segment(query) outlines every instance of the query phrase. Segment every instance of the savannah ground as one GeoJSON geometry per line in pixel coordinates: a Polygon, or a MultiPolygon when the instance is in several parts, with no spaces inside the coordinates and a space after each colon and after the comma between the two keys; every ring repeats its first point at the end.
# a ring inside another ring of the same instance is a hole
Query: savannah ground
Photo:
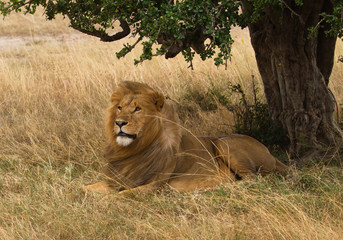
{"type": "MultiPolygon", "coordinates": [[[[257,86],[262,88],[247,30],[233,29],[233,35],[236,41],[232,48],[233,57],[226,71],[224,67],[216,68],[211,61],[201,62],[198,58],[194,62],[195,71],[189,70],[181,55],[168,61],[160,57],[133,67],[133,59],[139,57],[137,49],[122,60],[116,59],[115,54],[127,40],[111,43],[102,43],[97,39],[80,34],[67,27],[68,23],[60,18],[48,23],[39,13],[34,16],[12,15],[0,22],[0,239],[311,239],[343,239],[343,167],[336,159],[325,165],[317,161],[309,167],[295,168],[287,179],[281,179],[272,175],[262,178],[250,179],[224,185],[212,190],[183,194],[166,189],[159,193],[125,197],[117,195],[107,196],[82,192],[81,186],[102,180],[100,172],[103,161],[102,155],[105,142],[103,119],[111,92],[120,81],[127,80],[145,82],[167,95],[178,105],[183,124],[188,130],[198,135],[224,135],[232,132],[233,115],[219,104],[210,111],[206,111],[194,100],[199,100],[195,95],[215,86],[216,90],[225,88],[229,82],[242,85],[251,100],[252,74],[257,86]]],[[[343,103],[343,64],[337,63],[334,68],[330,85],[338,103],[343,103]]],[[[343,55],[343,44],[338,40],[336,55],[343,55]]],[[[239,103],[239,96],[232,95],[230,101],[239,103]]],[[[282,153],[281,160],[287,161],[287,155],[282,153]]],[[[261,90],[258,95],[263,99],[261,90]]]]}

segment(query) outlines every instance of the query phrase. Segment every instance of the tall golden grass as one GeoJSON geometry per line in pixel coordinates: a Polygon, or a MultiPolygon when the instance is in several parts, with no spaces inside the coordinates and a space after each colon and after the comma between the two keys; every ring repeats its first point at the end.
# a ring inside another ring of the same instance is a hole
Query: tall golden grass
{"type": "MultiPolygon", "coordinates": [[[[222,67],[216,68],[211,61],[202,62],[198,59],[194,60],[195,71],[189,70],[181,56],[169,60],[159,57],[138,66],[133,66],[133,59],[138,57],[139,49],[132,52],[124,59],[116,59],[115,54],[128,39],[113,43],[103,43],[94,38],[78,34],[67,27],[68,23],[61,18],[47,23],[41,15],[29,16],[14,14],[0,21],[0,228],[0,239],[253,239],[340,239],[343,234],[343,169],[318,165],[300,172],[295,170],[292,176],[287,179],[279,179],[273,176],[261,179],[247,180],[222,186],[216,189],[188,194],[181,194],[168,190],[163,190],[159,193],[132,197],[106,196],[85,193],[80,190],[82,185],[94,182],[101,178],[102,150],[104,146],[103,118],[112,89],[121,81],[128,80],[144,82],[159,90],[181,105],[187,105],[192,111],[181,109],[183,125],[196,134],[219,135],[231,133],[232,115],[222,108],[209,112],[203,112],[184,98],[188,89],[206,89],[213,83],[219,86],[226,86],[228,82],[239,83],[250,93],[252,75],[261,89],[262,87],[247,30],[232,29],[236,42],[232,49],[233,57],[226,70],[222,67]]],[[[342,64],[336,64],[332,75],[331,86],[338,102],[342,102],[342,64]]],[[[342,44],[338,42],[337,55],[342,54],[342,44]]]]}

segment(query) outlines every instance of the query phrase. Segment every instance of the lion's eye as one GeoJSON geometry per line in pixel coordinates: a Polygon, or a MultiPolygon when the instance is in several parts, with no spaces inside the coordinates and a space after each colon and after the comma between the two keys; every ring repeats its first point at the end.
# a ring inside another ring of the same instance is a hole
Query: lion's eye
{"type": "Polygon", "coordinates": [[[140,111],[142,109],[140,107],[136,107],[134,111],[135,112],[140,111]]]}
{"type": "Polygon", "coordinates": [[[120,112],[122,109],[122,108],[123,107],[119,106],[117,107],[120,112]]]}

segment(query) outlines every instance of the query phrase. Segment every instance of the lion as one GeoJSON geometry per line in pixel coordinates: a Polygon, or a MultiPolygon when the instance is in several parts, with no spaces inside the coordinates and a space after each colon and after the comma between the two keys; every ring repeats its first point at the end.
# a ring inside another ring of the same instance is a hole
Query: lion
{"type": "Polygon", "coordinates": [[[105,181],[83,187],[84,190],[107,193],[115,191],[122,193],[143,193],[156,190],[166,185],[181,192],[187,192],[215,187],[220,184],[250,176],[260,175],[264,176],[269,173],[276,172],[282,175],[286,174],[287,166],[275,158],[264,145],[252,137],[236,134],[220,137],[198,137],[186,132],[182,127],[174,106],[170,100],[165,100],[164,96],[147,85],[142,83],[127,81],[120,84],[111,96],[111,105],[108,110],[106,126],[109,141],[105,154],[107,163],[104,169],[105,181]]]}

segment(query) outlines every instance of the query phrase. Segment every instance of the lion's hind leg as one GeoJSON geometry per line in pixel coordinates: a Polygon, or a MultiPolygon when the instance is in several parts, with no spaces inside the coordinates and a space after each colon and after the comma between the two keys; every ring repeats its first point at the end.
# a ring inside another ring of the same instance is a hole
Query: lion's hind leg
{"type": "Polygon", "coordinates": [[[275,169],[275,161],[273,157],[264,150],[265,146],[256,141],[253,146],[247,147],[250,139],[245,136],[237,135],[236,137],[230,138],[219,139],[215,144],[216,148],[216,153],[217,157],[221,158],[222,160],[232,172],[239,178],[243,177],[254,176],[258,174],[265,175],[271,172],[269,165],[271,164],[273,165],[272,169],[275,169]],[[265,159],[272,158],[272,163],[267,160],[268,164],[267,165],[265,160],[261,160],[262,158],[265,159]],[[263,156],[261,156],[261,151],[262,153],[263,156]]]}

